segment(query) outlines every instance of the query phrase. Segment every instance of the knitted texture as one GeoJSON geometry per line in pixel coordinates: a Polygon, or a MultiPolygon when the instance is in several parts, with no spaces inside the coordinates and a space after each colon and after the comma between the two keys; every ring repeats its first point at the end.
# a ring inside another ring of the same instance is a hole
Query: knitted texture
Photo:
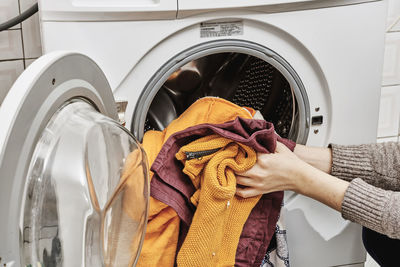
{"type": "Polygon", "coordinates": [[[342,216],[347,219],[394,238],[400,238],[400,192],[392,192],[395,191],[400,191],[400,143],[389,142],[376,144],[346,146],[336,145],[331,145],[332,151],[332,175],[351,182],[346,191],[342,205],[342,216]]]}
{"type": "Polygon", "coordinates": [[[349,187],[346,191],[343,203],[342,204],[342,214],[343,218],[358,222],[358,221],[362,222],[368,228],[376,231],[382,228],[382,224],[383,214],[388,203],[392,192],[388,191],[372,186],[357,177],[350,183],[349,187]]]}
{"type": "Polygon", "coordinates": [[[252,209],[257,203],[261,196],[246,199],[235,196],[236,186],[235,172],[242,172],[251,168],[257,162],[256,152],[251,148],[216,135],[211,135],[199,139],[181,148],[175,157],[184,164],[183,172],[188,175],[197,189],[196,193],[192,196],[192,201],[197,207],[191,226],[177,257],[178,266],[234,266],[237,247],[242,229],[252,209]],[[212,151],[221,148],[212,154],[187,160],[187,152],[197,152],[212,151]]]}
{"type": "MultiPolygon", "coordinates": [[[[238,106],[224,99],[212,97],[206,97],[196,101],[183,113],[178,118],[171,122],[169,126],[161,132],[157,131],[147,131],[144,136],[142,145],[147,155],[150,167],[152,165],[163,145],[171,135],[192,126],[204,123],[222,123],[233,120],[237,117],[251,118],[255,111],[251,109],[246,109],[238,106]]],[[[141,267],[156,266],[173,266],[175,261],[179,230],[180,221],[178,216],[172,208],[150,196],[149,215],[145,238],[137,266],[141,267]]],[[[152,177],[152,173],[150,173],[150,180],[152,177]]]]}
{"type": "MultiPolygon", "coordinates": [[[[293,151],[295,143],[289,140],[280,138],[274,131],[274,126],[263,120],[245,119],[239,117],[232,121],[221,124],[200,124],[171,135],[164,144],[151,167],[154,173],[151,183],[150,195],[173,208],[181,219],[178,243],[178,250],[180,249],[185,239],[195,213],[196,208],[191,202],[196,189],[189,177],[182,170],[182,163],[176,159],[175,155],[182,147],[202,137],[214,134],[248,146],[260,153],[266,153],[274,151],[276,146],[276,141],[280,141],[293,151]]],[[[268,247],[275,229],[281,207],[283,191],[263,195],[251,211],[240,236],[238,247],[236,251],[235,266],[260,266],[268,247]]],[[[209,155],[211,151],[201,151],[188,154],[188,158],[196,158],[194,154],[198,157],[209,155]]]]}

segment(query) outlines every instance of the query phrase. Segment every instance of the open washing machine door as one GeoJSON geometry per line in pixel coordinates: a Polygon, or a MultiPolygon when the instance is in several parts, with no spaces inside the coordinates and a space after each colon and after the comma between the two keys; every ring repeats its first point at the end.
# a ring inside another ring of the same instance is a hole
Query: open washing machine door
{"type": "Polygon", "coordinates": [[[54,52],[37,59],[17,80],[4,101],[0,109],[0,218],[0,263],[5,266],[130,266],[136,264],[143,241],[147,221],[149,192],[148,164],[144,151],[134,137],[116,121],[118,117],[112,92],[104,74],[94,62],[84,55],[66,52],[54,52]]]}

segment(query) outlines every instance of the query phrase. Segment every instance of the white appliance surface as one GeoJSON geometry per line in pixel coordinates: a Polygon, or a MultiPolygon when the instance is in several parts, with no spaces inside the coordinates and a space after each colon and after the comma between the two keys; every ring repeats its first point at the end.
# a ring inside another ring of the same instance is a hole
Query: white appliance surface
{"type": "MultiPolygon", "coordinates": [[[[172,0],[111,1],[65,0],[59,1],[39,0],[43,53],[61,50],[75,51],[91,57],[103,71],[113,91],[116,101],[128,101],[125,113],[126,127],[131,127],[137,106],[142,105],[145,113],[151,104],[138,103],[149,83],[163,71],[162,67],[168,64],[182,64],[186,57],[196,57],[190,52],[197,47],[207,47],[197,53],[235,52],[235,44],[243,44],[250,51],[253,43],[277,54],[295,71],[305,90],[308,113],[304,127],[308,128],[305,144],[315,146],[326,146],[330,143],[351,144],[367,143],[376,141],[387,1],[357,0],[296,0],[206,1],[172,0]],[[319,125],[310,125],[312,116],[323,116],[323,123],[319,125]],[[219,42],[232,42],[228,48],[218,47],[219,42]],[[236,31],[226,31],[226,24],[235,27],[236,31]],[[214,25],[206,30],[203,25],[214,25]]],[[[361,241],[361,228],[357,225],[344,221],[338,213],[321,204],[302,196],[287,192],[284,211],[286,219],[291,266],[360,266],[365,260],[365,253],[361,241]]],[[[165,79],[173,70],[160,75],[160,80],[165,79]]],[[[151,92],[149,98],[150,103],[156,92],[151,92]]],[[[253,51],[255,56],[263,52],[253,51]]]]}

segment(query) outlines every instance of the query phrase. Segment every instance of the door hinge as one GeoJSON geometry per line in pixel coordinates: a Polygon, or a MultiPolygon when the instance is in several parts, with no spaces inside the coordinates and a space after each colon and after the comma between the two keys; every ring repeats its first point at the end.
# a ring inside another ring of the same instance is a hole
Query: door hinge
{"type": "Polygon", "coordinates": [[[126,123],[125,118],[126,106],[127,108],[128,101],[116,101],[117,110],[118,114],[118,119],[120,124],[124,126],[125,126],[126,123]]]}

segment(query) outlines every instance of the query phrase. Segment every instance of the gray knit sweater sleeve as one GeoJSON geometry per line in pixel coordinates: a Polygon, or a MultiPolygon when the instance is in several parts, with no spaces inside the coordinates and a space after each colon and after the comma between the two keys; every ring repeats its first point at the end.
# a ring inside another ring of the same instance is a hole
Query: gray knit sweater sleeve
{"type": "Polygon", "coordinates": [[[342,206],[342,214],[343,218],[353,221],[390,237],[400,239],[400,143],[389,142],[385,143],[351,146],[331,145],[333,162],[332,167],[332,175],[351,182],[345,194],[342,206]]]}

